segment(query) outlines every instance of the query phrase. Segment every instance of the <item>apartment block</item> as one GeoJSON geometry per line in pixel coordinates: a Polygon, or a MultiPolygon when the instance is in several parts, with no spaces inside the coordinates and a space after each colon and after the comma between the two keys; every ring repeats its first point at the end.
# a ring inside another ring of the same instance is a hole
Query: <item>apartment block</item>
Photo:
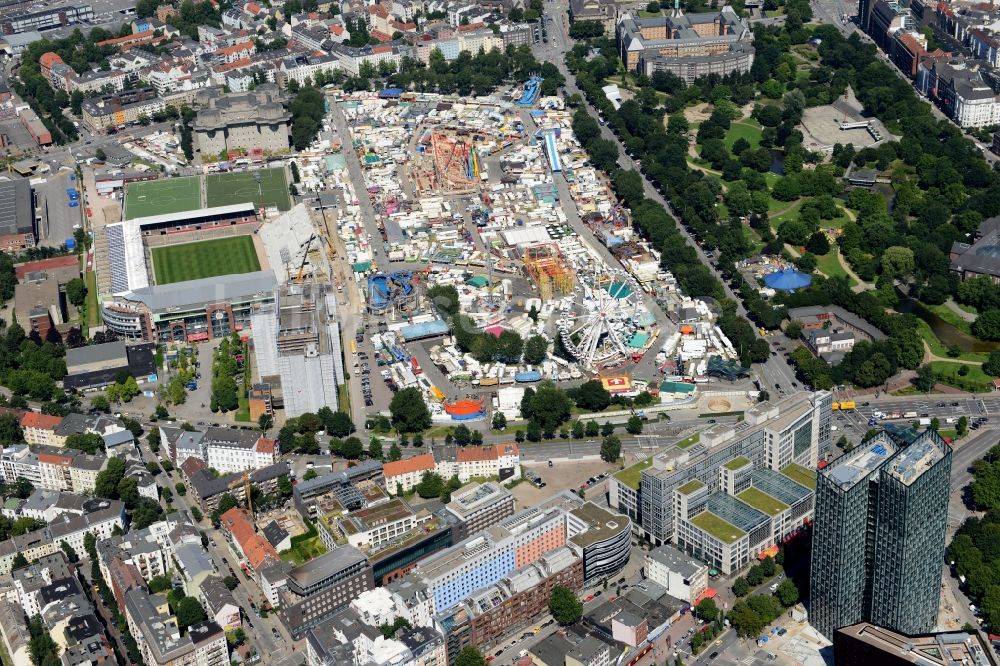
{"type": "Polygon", "coordinates": [[[514,500],[512,494],[494,481],[485,483],[471,483],[452,493],[450,502],[446,505],[446,509],[464,523],[466,535],[473,535],[504,520],[514,514],[514,500]]]}

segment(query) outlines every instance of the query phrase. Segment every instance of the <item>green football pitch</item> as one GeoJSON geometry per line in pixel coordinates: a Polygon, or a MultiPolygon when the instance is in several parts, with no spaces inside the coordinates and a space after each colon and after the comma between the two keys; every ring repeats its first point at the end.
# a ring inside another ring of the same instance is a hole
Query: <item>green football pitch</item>
{"type": "Polygon", "coordinates": [[[125,200],[124,219],[132,219],[151,216],[184,212],[201,208],[201,180],[199,176],[177,178],[167,178],[149,181],[139,181],[128,183],[125,190],[125,200]]]}
{"type": "Polygon", "coordinates": [[[251,235],[225,238],[152,248],[152,257],[156,284],[160,285],[225,275],[254,272],[261,270],[251,235]]]}
{"type": "Polygon", "coordinates": [[[275,206],[281,211],[289,211],[291,204],[287,180],[282,167],[244,172],[232,172],[206,175],[207,206],[212,207],[251,202],[257,207],[263,206],[275,206]],[[259,175],[261,182],[256,181],[259,175]]]}

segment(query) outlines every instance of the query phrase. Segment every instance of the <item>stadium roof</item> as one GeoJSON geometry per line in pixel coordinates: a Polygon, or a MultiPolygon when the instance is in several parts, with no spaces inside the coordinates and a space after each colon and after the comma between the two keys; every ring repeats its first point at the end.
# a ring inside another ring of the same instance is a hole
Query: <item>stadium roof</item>
{"type": "Polygon", "coordinates": [[[264,292],[273,292],[278,285],[273,269],[249,273],[225,275],[163,285],[156,285],[134,290],[123,296],[129,300],[141,302],[154,311],[186,307],[199,304],[230,301],[264,292]]]}
{"type": "Polygon", "coordinates": [[[256,209],[253,201],[229,205],[203,208],[179,212],[136,218],[129,221],[139,227],[150,225],[168,224],[174,222],[183,223],[197,218],[230,215],[240,213],[255,214],[256,209]]]}

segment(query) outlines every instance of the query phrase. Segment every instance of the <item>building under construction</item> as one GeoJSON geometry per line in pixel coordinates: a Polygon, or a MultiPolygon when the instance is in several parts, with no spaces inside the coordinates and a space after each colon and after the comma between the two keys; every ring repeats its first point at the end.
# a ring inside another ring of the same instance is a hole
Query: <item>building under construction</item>
{"type": "Polygon", "coordinates": [[[572,270],[569,266],[555,243],[536,243],[525,247],[522,259],[528,274],[537,284],[541,298],[546,301],[551,300],[556,293],[563,295],[572,293],[575,286],[575,278],[572,270]]]}
{"type": "Polygon", "coordinates": [[[309,282],[302,284],[285,284],[275,295],[275,304],[252,315],[253,340],[256,357],[256,380],[271,385],[273,405],[284,407],[287,417],[294,417],[306,412],[317,412],[322,406],[338,409],[337,386],[345,382],[335,295],[329,285],[309,282]]]}

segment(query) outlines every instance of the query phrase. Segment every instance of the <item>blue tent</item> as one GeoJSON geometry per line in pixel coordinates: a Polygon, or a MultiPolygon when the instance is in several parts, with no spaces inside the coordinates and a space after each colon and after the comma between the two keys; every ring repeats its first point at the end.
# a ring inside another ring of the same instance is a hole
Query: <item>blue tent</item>
{"type": "Polygon", "coordinates": [[[764,281],[766,286],[776,290],[790,292],[799,289],[807,287],[811,284],[812,280],[811,276],[794,269],[789,268],[784,270],[774,272],[769,274],[764,277],[764,281]]]}

